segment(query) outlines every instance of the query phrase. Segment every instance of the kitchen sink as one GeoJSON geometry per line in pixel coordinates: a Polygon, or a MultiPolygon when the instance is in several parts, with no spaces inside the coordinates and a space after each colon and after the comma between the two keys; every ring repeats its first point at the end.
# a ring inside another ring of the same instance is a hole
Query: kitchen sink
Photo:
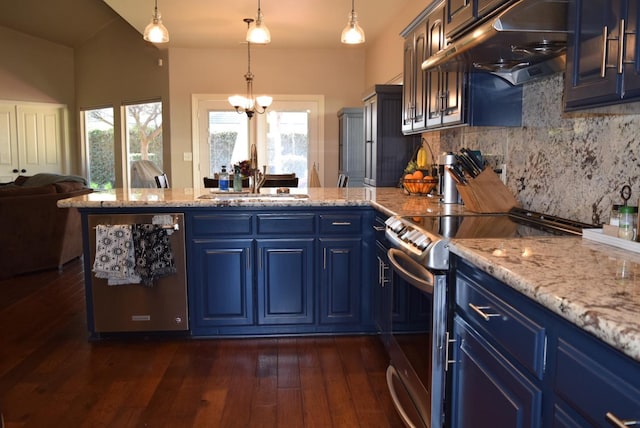
{"type": "Polygon", "coordinates": [[[283,201],[304,200],[309,198],[309,196],[305,194],[266,194],[244,193],[233,193],[213,192],[213,193],[200,196],[199,199],[210,199],[224,201],[283,201]]]}

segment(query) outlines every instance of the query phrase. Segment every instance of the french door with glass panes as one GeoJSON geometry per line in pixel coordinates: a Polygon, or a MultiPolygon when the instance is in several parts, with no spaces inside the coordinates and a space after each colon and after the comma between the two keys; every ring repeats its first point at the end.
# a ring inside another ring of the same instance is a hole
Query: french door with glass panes
{"type": "Polygon", "coordinates": [[[200,99],[198,103],[198,144],[193,146],[198,155],[199,168],[194,178],[196,186],[201,186],[205,177],[213,177],[225,166],[228,171],[233,171],[233,165],[249,158],[249,149],[252,144],[256,144],[258,155],[258,167],[270,174],[295,173],[299,180],[298,187],[306,187],[311,167],[315,163],[318,170],[322,143],[321,111],[323,110],[323,98],[306,97],[302,99],[276,99],[265,114],[255,114],[250,121],[245,113],[239,114],[231,107],[223,96],[211,96],[210,99],[200,99]]]}

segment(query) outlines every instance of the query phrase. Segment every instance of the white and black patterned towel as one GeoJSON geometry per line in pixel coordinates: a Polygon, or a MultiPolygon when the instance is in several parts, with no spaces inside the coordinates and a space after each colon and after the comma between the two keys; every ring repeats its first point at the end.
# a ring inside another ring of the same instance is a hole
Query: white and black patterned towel
{"type": "Polygon", "coordinates": [[[133,284],[141,283],[141,277],[135,273],[135,255],[132,229],[131,225],[98,225],[96,228],[96,250],[93,270],[97,278],[104,278],[108,280],[108,285],[133,284]]]}
{"type": "Polygon", "coordinates": [[[168,234],[166,229],[160,225],[154,224],[135,224],[132,229],[135,251],[136,274],[140,276],[144,285],[151,287],[156,279],[165,276],[176,273],[176,268],[168,234]]]}

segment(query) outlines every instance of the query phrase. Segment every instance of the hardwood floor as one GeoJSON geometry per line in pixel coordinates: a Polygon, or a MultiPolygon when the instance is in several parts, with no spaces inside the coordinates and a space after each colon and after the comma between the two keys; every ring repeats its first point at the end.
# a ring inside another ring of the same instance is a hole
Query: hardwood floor
{"type": "Polygon", "coordinates": [[[66,265],[64,272],[50,271],[0,281],[0,407],[6,428],[23,427],[388,427],[401,427],[402,423],[394,411],[385,382],[386,356],[378,338],[368,336],[247,339],[223,340],[156,339],[89,341],[86,326],[82,264],[77,260],[66,265]]]}

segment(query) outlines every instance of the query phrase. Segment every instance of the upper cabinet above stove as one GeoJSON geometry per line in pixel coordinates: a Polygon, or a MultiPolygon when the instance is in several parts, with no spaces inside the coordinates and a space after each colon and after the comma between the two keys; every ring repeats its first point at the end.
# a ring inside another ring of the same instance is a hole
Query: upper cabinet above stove
{"type": "Polygon", "coordinates": [[[447,47],[447,6],[453,0],[447,0],[447,4],[443,1],[434,3],[423,11],[401,34],[405,40],[404,45],[402,126],[403,134],[414,134],[436,129],[466,124],[477,126],[521,126],[522,86],[513,86],[501,79],[485,72],[469,73],[463,70],[437,70],[423,71],[422,62],[447,47]]]}
{"type": "Polygon", "coordinates": [[[565,81],[565,110],[574,110],[640,100],[640,52],[638,42],[638,24],[640,12],[637,1],[631,0],[572,0],[569,7],[569,28],[574,28],[575,32],[569,32],[567,52],[567,65],[565,81]]]}
{"type": "Polygon", "coordinates": [[[512,0],[446,0],[446,11],[447,29],[445,35],[448,38],[457,35],[470,25],[494,11],[499,7],[512,0]]]}

